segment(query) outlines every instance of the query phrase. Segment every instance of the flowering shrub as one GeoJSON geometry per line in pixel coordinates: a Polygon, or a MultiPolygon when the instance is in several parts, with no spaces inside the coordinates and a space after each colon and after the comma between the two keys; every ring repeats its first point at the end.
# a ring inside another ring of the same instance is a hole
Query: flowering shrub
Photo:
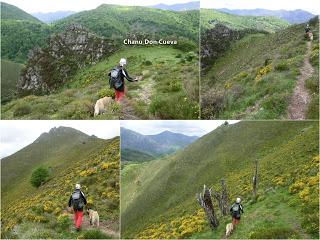
{"type": "Polygon", "coordinates": [[[269,64],[263,67],[258,68],[255,79],[257,82],[261,80],[263,76],[267,74],[272,71],[272,64],[269,64]]]}
{"type": "Polygon", "coordinates": [[[193,234],[197,232],[201,232],[204,228],[206,223],[204,213],[202,209],[200,209],[192,215],[188,215],[181,217],[175,219],[167,223],[153,224],[146,229],[137,236],[137,238],[146,239],[166,239],[185,238],[189,237],[193,234]]]}

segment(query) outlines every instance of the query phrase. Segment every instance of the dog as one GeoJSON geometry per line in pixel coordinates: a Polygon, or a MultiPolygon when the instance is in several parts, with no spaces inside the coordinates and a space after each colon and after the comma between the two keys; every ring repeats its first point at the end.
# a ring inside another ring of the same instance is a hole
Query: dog
{"type": "Polygon", "coordinates": [[[103,113],[108,107],[110,107],[113,101],[114,100],[110,97],[105,97],[103,98],[102,98],[96,101],[96,103],[94,109],[94,116],[96,116],[103,113]]]}
{"type": "Polygon", "coordinates": [[[226,238],[230,236],[234,228],[233,224],[232,223],[228,223],[226,226],[226,236],[225,234],[226,238]]]}
{"type": "Polygon", "coordinates": [[[88,216],[89,214],[89,219],[90,223],[93,227],[95,224],[98,228],[99,226],[99,217],[98,212],[91,209],[88,209],[87,212],[88,216]]]}

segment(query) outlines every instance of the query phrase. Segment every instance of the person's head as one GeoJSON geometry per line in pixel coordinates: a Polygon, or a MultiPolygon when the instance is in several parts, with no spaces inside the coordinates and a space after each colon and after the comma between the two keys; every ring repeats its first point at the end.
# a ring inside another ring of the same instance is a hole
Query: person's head
{"type": "Polygon", "coordinates": [[[238,197],[236,200],[236,203],[240,203],[241,201],[242,200],[238,197]]]}
{"type": "Polygon", "coordinates": [[[80,190],[81,187],[79,183],[78,182],[75,186],[75,189],[80,190]]]}
{"type": "Polygon", "coordinates": [[[309,27],[309,24],[305,25],[308,27],[309,27]]]}
{"type": "Polygon", "coordinates": [[[127,64],[127,62],[125,58],[121,58],[119,62],[119,64],[122,68],[123,67],[127,64]]]}

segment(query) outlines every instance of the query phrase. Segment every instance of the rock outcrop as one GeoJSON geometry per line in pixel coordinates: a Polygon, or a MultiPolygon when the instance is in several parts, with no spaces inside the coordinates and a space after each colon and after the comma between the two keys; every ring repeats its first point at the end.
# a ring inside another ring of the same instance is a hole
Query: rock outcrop
{"type": "Polygon", "coordinates": [[[114,52],[116,48],[114,41],[99,37],[79,25],[72,24],[64,32],[51,36],[48,40],[47,46],[43,48],[35,48],[29,52],[26,66],[22,73],[18,83],[18,92],[20,96],[32,94],[39,95],[48,94],[60,87],[79,69],[89,65],[96,64],[98,61],[114,52]]]}

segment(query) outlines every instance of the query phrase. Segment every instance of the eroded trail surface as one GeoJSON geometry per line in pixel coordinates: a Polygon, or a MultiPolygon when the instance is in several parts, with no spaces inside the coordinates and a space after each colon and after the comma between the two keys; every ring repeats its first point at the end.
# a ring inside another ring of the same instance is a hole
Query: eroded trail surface
{"type": "Polygon", "coordinates": [[[305,86],[305,81],[309,78],[310,78],[314,70],[311,64],[310,63],[310,57],[312,45],[312,41],[308,41],[307,44],[307,50],[306,54],[304,58],[303,66],[300,69],[300,74],[297,80],[296,86],[295,86],[293,94],[289,103],[288,110],[288,119],[297,120],[301,120],[305,119],[306,115],[307,108],[310,101],[310,97],[308,91],[305,86]]]}

